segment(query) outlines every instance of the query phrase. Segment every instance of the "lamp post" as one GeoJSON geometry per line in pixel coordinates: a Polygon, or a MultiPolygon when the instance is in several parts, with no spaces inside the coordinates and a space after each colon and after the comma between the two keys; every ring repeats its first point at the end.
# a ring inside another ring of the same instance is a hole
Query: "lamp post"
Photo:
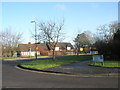
{"type": "Polygon", "coordinates": [[[37,36],[36,25],[36,21],[31,21],[31,23],[35,23],[35,56],[37,60],[37,36]]]}

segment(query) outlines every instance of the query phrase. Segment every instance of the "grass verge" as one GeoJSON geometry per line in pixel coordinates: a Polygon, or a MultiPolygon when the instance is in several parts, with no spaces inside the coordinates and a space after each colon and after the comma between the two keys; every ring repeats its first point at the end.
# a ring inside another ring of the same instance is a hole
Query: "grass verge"
{"type": "Polygon", "coordinates": [[[56,60],[49,59],[45,60],[41,60],[31,61],[27,61],[23,63],[19,64],[23,67],[29,68],[40,69],[44,69],[54,67],[63,65],[73,63],[79,62],[83,60],[87,60],[92,59],[92,56],[90,55],[81,55],[79,56],[69,56],[61,57],[57,57],[56,60]]]}
{"type": "MultiPolygon", "coordinates": [[[[0,59],[14,59],[27,58],[35,58],[35,56],[30,56],[32,57],[28,56],[23,56],[25,57],[1,57],[0,59]]],[[[37,56],[38,58],[41,57],[47,57],[45,56],[37,56]]]]}
{"type": "Polygon", "coordinates": [[[94,62],[96,63],[92,62],[87,63],[88,65],[93,66],[108,67],[115,68],[120,68],[120,61],[104,61],[102,65],[100,62],[94,62]]]}

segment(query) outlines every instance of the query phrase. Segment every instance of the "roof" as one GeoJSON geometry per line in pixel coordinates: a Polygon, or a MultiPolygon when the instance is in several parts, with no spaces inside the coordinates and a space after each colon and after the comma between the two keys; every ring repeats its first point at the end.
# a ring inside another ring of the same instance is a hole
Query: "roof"
{"type": "Polygon", "coordinates": [[[74,49],[71,43],[59,43],[55,46],[58,47],[63,50],[66,50],[66,47],[71,47],[71,49],[74,49]]]}
{"type": "MultiPolygon", "coordinates": [[[[39,51],[40,50],[50,50],[49,44],[48,46],[46,43],[39,43],[41,44],[20,44],[18,45],[19,49],[19,51],[28,52],[30,49],[31,47],[31,51],[35,51],[36,45],[37,45],[39,51]]],[[[60,43],[61,42],[57,43],[56,47],[58,47],[62,50],[66,50],[66,47],[71,47],[71,49],[74,49],[71,43],[66,43],[64,42],[60,43]]]]}

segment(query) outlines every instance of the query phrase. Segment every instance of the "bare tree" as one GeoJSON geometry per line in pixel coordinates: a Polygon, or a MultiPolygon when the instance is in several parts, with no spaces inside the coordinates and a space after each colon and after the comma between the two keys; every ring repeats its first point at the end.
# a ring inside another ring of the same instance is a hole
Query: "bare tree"
{"type": "Polygon", "coordinates": [[[116,32],[117,31],[119,27],[118,28],[118,23],[116,22],[112,22],[114,23],[111,23],[107,25],[107,24],[99,26],[97,29],[98,32],[97,37],[98,38],[101,40],[102,40],[106,42],[111,41],[109,40],[113,39],[114,32],[115,34],[116,32]]]}
{"type": "Polygon", "coordinates": [[[89,44],[94,44],[95,42],[94,34],[90,31],[88,30],[83,32],[85,33],[85,34],[89,41],[89,44]]]}
{"type": "Polygon", "coordinates": [[[39,27],[39,31],[40,31],[38,35],[42,40],[43,41],[47,44],[52,51],[53,59],[54,61],[55,59],[55,48],[58,42],[62,41],[63,40],[63,36],[62,33],[63,35],[62,31],[64,24],[64,19],[63,21],[59,23],[54,21],[39,22],[38,27],[39,27]]]}
{"type": "Polygon", "coordinates": [[[2,56],[6,57],[13,56],[14,52],[18,51],[17,50],[17,46],[20,42],[20,41],[22,34],[19,33],[17,34],[12,33],[10,28],[6,29],[5,31],[1,31],[0,34],[0,43],[2,46],[2,56]]]}

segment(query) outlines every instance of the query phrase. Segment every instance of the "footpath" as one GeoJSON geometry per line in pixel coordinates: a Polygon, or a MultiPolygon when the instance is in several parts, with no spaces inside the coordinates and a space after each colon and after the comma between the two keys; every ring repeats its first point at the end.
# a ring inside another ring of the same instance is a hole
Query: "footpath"
{"type": "Polygon", "coordinates": [[[86,61],[80,61],[82,62],[72,64],[64,65],[56,67],[44,69],[45,71],[58,72],[71,74],[76,75],[93,76],[118,76],[119,70],[118,68],[106,68],[102,67],[88,66],[89,65],[85,64],[89,62],[93,60],[88,60],[86,61]]]}

